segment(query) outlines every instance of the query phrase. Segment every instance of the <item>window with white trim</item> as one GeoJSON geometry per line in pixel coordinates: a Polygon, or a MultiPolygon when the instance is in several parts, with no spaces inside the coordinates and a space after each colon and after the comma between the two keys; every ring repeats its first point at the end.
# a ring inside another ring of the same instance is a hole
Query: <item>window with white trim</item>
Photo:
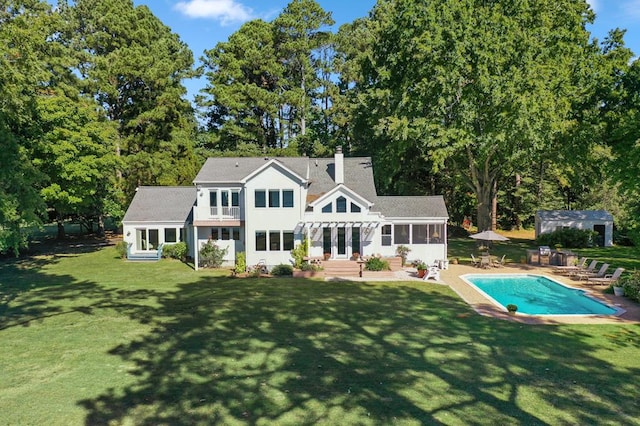
{"type": "Polygon", "coordinates": [[[392,244],[392,229],[391,225],[383,225],[381,231],[382,240],[381,242],[382,246],[391,246],[392,244]]]}

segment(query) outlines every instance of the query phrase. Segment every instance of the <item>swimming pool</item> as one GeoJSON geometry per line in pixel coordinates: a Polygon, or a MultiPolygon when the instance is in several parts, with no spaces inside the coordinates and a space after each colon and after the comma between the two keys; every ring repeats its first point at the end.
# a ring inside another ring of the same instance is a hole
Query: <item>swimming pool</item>
{"type": "Polygon", "coordinates": [[[460,277],[483,294],[494,303],[506,309],[506,304],[514,304],[518,306],[518,313],[534,315],[616,315],[621,310],[609,306],[587,295],[584,290],[568,287],[545,276],[522,274],[471,274],[460,277]]]}

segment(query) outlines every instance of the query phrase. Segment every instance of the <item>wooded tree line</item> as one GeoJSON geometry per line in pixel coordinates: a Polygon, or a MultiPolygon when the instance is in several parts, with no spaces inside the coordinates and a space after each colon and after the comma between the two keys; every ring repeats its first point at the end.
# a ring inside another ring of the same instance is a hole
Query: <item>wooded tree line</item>
{"type": "Polygon", "coordinates": [[[586,28],[596,18],[584,0],[542,0],[535,2],[460,0],[379,0],[369,16],[332,30],[333,20],[314,0],[293,0],[273,21],[250,20],[225,41],[204,52],[198,67],[189,48],[145,6],[134,6],[131,0],[92,0],[60,1],[54,9],[44,0],[0,1],[0,252],[17,251],[27,243],[27,230],[55,218],[61,226],[70,217],[101,228],[104,216],[120,219],[138,185],[188,185],[207,156],[254,155],[330,155],[338,144],[350,155],[372,156],[379,192],[408,195],[444,194],[453,223],[471,215],[480,229],[530,226],[536,209],[561,208],[604,208],[614,213],[619,231],[640,237],[638,168],[640,163],[640,64],[623,44],[624,31],[614,29],[604,41],[593,40],[586,28]],[[206,85],[192,105],[186,98],[185,79],[204,74],[206,85]]]}

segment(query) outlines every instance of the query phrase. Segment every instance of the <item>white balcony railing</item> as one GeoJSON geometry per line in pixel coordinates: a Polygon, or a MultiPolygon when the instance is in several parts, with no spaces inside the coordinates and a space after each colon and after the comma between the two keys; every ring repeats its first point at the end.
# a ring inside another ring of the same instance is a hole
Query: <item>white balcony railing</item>
{"type": "Polygon", "coordinates": [[[240,220],[240,207],[211,207],[211,218],[219,220],[240,220]]]}

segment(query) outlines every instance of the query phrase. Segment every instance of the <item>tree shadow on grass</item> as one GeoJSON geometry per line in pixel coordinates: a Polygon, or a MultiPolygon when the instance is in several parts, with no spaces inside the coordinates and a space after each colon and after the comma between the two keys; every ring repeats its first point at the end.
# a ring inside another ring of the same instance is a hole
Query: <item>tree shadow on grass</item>
{"type": "Polygon", "coordinates": [[[27,327],[36,322],[40,322],[52,317],[76,313],[91,314],[97,309],[113,308],[144,321],[150,319],[151,314],[145,306],[140,303],[157,296],[156,292],[148,290],[127,290],[115,288],[105,288],[97,283],[86,280],[79,280],[71,274],[44,273],[42,268],[59,262],[63,255],[33,257],[20,260],[6,261],[0,263],[0,330],[18,326],[27,327]]]}
{"type": "Polygon", "coordinates": [[[614,366],[593,355],[592,336],[576,327],[524,325],[475,316],[467,305],[443,287],[408,284],[333,283],[299,280],[235,280],[203,277],[199,282],[181,285],[179,291],[161,296],[159,308],[148,308],[151,334],[112,349],[111,353],[134,365],[135,384],[124,389],[111,389],[98,397],[78,402],[87,410],[86,425],[132,422],[139,425],[166,424],[248,424],[269,423],[292,424],[383,424],[406,421],[431,424],[447,423],[586,424],[602,423],[631,424],[640,412],[628,397],[640,393],[640,384],[631,378],[639,376],[640,368],[614,366]],[[620,411],[620,401],[626,401],[624,413],[620,411]]]}

